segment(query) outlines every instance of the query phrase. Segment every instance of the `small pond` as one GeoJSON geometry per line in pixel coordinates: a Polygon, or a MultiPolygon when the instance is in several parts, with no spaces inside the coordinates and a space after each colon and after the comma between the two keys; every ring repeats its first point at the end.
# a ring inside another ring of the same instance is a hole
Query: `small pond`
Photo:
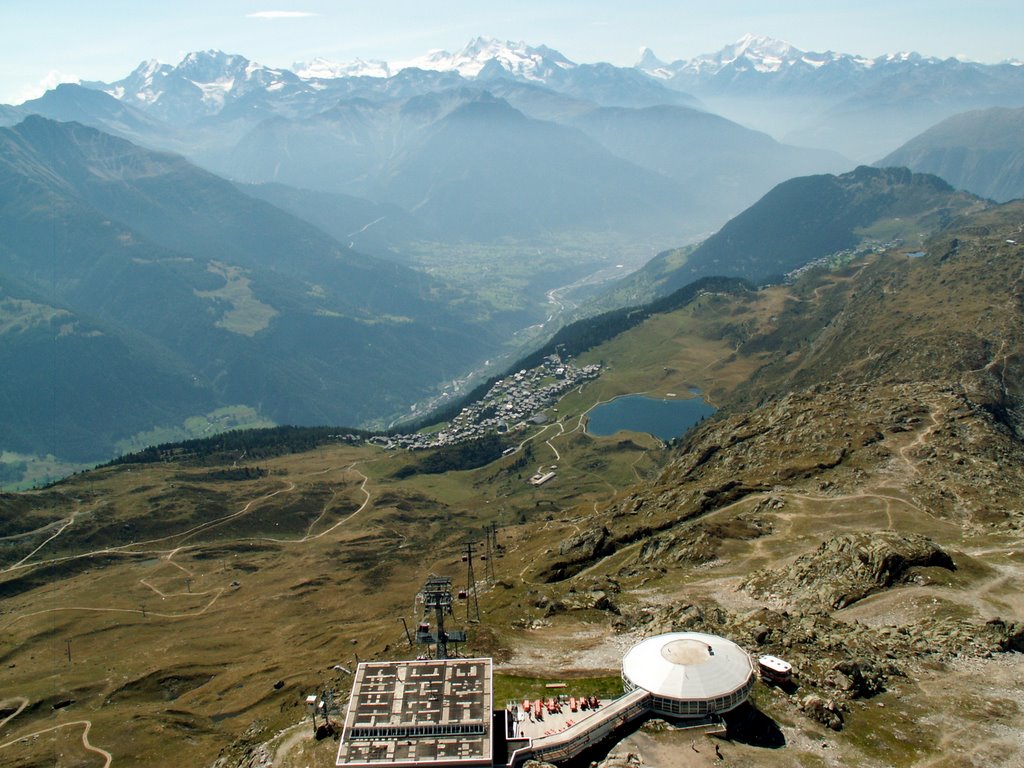
{"type": "Polygon", "coordinates": [[[664,441],[679,437],[704,418],[713,414],[716,409],[699,397],[684,399],[656,399],[640,395],[622,396],[606,403],[599,404],[588,412],[587,433],[597,436],[610,436],[621,430],[627,430],[649,433],[664,441]]]}

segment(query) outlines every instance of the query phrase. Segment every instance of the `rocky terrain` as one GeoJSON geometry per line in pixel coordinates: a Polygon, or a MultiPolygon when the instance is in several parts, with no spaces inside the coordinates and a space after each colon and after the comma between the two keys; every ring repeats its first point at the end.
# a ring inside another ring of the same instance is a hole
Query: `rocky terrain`
{"type": "MultiPolygon", "coordinates": [[[[642,635],[689,629],[718,633],[790,661],[797,671],[794,687],[758,704],[781,721],[814,722],[832,731],[862,729],[838,748],[839,765],[1013,765],[1021,754],[1021,730],[1000,730],[1019,715],[1019,705],[996,694],[959,710],[967,679],[956,672],[968,666],[976,680],[998,681],[1009,666],[1020,679],[1024,646],[1024,604],[1014,586],[1024,574],[1024,526],[1020,376],[1024,249],[1016,242],[1024,222],[1024,206],[1017,203],[974,216],[927,242],[921,259],[889,255],[814,276],[794,286],[781,315],[722,324],[717,330],[733,339],[738,353],[767,353],[757,373],[728,396],[721,416],[691,432],[656,481],[635,487],[579,525],[541,556],[531,572],[549,585],[547,613],[563,591],[605,577],[613,587],[608,623],[619,632],[642,635]],[[879,707],[892,707],[891,693],[910,689],[933,710],[930,718],[960,733],[989,707],[997,715],[977,731],[975,747],[954,755],[902,735],[912,746],[886,759],[884,732],[910,727],[906,705],[882,723],[856,703],[880,697],[879,707]],[[933,689],[945,679],[945,702],[933,689]]],[[[763,753],[747,754],[748,764],[785,764],[763,753]]]]}
{"type": "Polygon", "coordinates": [[[927,538],[918,534],[904,535],[889,531],[869,533],[846,534],[828,539],[815,551],[801,556],[786,569],[764,569],[753,574],[740,587],[761,600],[780,600],[790,604],[801,604],[820,609],[841,609],[877,591],[920,578],[915,569],[933,567],[954,571],[956,567],[951,557],[927,538]]]}
{"type": "Polygon", "coordinates": [[[1024,684],[1024,468],[1022,362],[1024,350],[1024,203],[977,212],[919,246],[925,255],[886,251],[806,271],[795,283],[739,293],[708,292],[675,311],[656,315],[578,358],[583,366],[603,359],[602,376],[565,395],[546,424],[523,436],[532,463],[558,466],[558,480],[537,489],[524,481],[535,468],[513,454],[477,470],[400,478],[401,453],[339,442],[301,453],[252,457],[253,471],[231,471],[242,457],[229,453],[100,469],[38,493],[0,496],[8,524],[0,533],[0,656],[9,680],[0,707],[0,759],[34,766],[101,748],[124,764],[172,764],[169,740],[195,763],[219,766],[331,766],[337,744],[313,738],[302,702],[310,690],[347,690],[351,663],[411,653],[399,623],[428,572],[466,577],[461,547],[484,523],[501,523],[501,549],[477,573],[481,613],[466,651],[494,656],[502,691],[550,680],[577,679],[615,691],[623,652],[646,635],[689,628],[728,636],[753,653],[772,653],[794,664],[792,685],[755,687],[750,703],[730,716],[724,740],[648,723],[595,757],[617,766],[1018,766],[1024,753],[1019,692],[1024,684]],[[583,428],[589,407],[626,391],[681,392],[697,386],[720,411],[668,447],[634,434],[594,439],[583,428]]]}

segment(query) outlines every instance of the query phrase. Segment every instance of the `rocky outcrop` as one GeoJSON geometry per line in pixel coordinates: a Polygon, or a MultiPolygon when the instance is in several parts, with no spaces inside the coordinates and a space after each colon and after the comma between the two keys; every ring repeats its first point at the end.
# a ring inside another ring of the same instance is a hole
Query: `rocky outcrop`
{"type": "Polygon", "coordinates": [[[826,681],[829,686],[846,694],[853,698],[869,698],[884,691],[891,666],[868,660],[845,660],[838,663],[832,669],[833,674],[827,677],[826,681]]]}
{"type": "Polygon", "coordinates": [[[848,534],[832,538],[822,543],[816,551],[799,557],[790,567],[758,571],[741,584],[740,588],[758,599],[776,600],[789,605],[813,608],[842,609],[873,593],[905,581],[914,567],[940,567],[955,571],[955,564],[950,556],[927,538],[919,535],[884,532],[848,534]]]}
{"type": "Polygon", "coordinates": [[[894,679],[903,678],[916,662],[942,663],[965,657],[983,658],[1024,648],[1024,625],[997,618],[985,621],[944,617],[924,625],[874,626],[841,620],[826,611],[777,610],[762,608],[744,613],[733,612],[714,603],[692,603],[630,609],[624,607],[614,626],[621,631],[641,630],[645,635],[676,631],[703,631],[728,637],[759,654],[766,653],[784,658],[794,666],[794,683],[804,696],[813,691],[837,701],[870,698],[888,689],[894,679]]]}
{"type": "Polygon", "coordinates": [[[800,709],[813,719],[831,729],[839,732],[843,727],[843,716],[839,706],[835,700],[824,698],[815,694],[811,694],[800,700],[800,709]]]}
{"type": "MultiPolygon", "coordinates": [[[[684,563],[698,565],[712,562],[717,559],[721,543],[729,539],[751,540],[771,532],[771,523],[757,516],[739,516],[724,523],[709,524],[699,523],[648,538],[642,545],[634,562],[642,564],[684,563]]],[[[768,505],[760,502],[758,510],[768,505]]]]}
{"type": "Polygon", "coordinates": [[[642,756],[637,752],[616,750],[611,753],[603,760],[593,765],[597,768],[644,768],[645,764],[642,756]]]}
{"type": "Polygon", "coordinates": [[[985,632],[991,644],[1004,652],[1011,652],[1024,653],[1024,625],[1013,622],[1009,623],[998,617],[985,622],[985,632]]]}
{"type": "Polygon", "coordinates": [[[556,555],[539,575],[545,581],[559,581],[580,571],[585,565],[614,552],[615,548],[608,527],[600,526],[585,530],[560,542],[556,555]]]}
{"type": "Polygon", "coordinates": [[[553,598],[547,595],[540,595],[534,602],[534,607],[541,609],[543,617],[547,618],[561,613],[590,610],[607,612],[613,614],[619,614],[619,608],[608,593],[602,590],[577,591],[571,590],[560,598],[553,598]]]}

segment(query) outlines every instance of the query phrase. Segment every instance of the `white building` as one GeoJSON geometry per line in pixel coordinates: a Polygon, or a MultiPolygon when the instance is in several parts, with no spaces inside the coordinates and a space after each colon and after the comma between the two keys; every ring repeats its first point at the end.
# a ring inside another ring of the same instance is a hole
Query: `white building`
{"type": "Polygon", "coordinates": [[[622,659],[622,677],[625,690],[629,692],[639,688],[651,693],[650,708],[653,713],[671,717],[701,717],[730,711],[746,700],[756,680],[754,667],[748,653],[731,641],[714,635],[695,632],[682,632],[653,636],[632,647],[622,659]]]}

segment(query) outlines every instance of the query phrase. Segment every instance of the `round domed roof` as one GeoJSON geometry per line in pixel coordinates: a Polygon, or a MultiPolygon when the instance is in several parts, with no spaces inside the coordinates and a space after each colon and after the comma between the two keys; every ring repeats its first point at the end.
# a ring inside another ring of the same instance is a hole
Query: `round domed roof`
{"type": "Polygon", "coordinates": [[[679,700],[714,699],[731,693],[747,684],[754,674],[753,665],[747,653],[732,641],[713,635],[694,632],[680,632],[649,637],[631,648],[624,657],[622,664],[623,675],[634,685],[657,695],[679,700]]]}

